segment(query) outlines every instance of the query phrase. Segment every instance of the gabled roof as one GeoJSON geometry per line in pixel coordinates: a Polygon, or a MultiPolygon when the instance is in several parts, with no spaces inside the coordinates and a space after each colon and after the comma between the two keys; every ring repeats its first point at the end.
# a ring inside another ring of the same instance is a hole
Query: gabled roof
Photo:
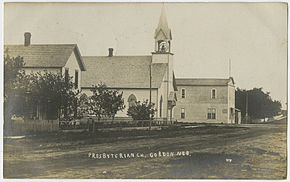
{"type": "MultiPolygon", "coordinates": [[[[90,88],[94,85],[96,85],[101,82],[106,84],[110,88],[150,88],[150,71],[149,67],[151,63],[152,56],[111,56],[113,57],[105,56],[84,56],[83,59],[87,69],[87,71],[80,73],[82,74],[81,79],[81,88],[90,88]]],[[[152,76],[152,88],[160,88],[164,75],[166,73],[167,63],[154,63],[151,70],[152,76]]]]}
{"type": "Polygon", "coordinates": [[[211,78],[178,78],[176,80],[176,85],[179,86],[224,86],[228,85],[232,82],[233,85],[234,83],[233,78],[231,77],[227,79],[211,78]]]}
{"type": "Polygon", "coordinates": [[[163,5],[160,17],[158,26],[155,31],[155,35],[154,38],[155,38],[160,34],[158,33],[163,33],[167,40],[168,39],[172,40],[171,30],[169,29],[166,16],[165,9],[163,5]]]}
{"type": "Polygon", "coordinates": [[[75,53],[78,63],[82,71],[86,70],[81,56],[78,48],[76,44],[33,44],[28,46],[20,45],[4,45],[4,50],[6,55],[7,54],[11,57],[16,57],[18,56],[23,57],[25,63],[24,67],[50,68],[51,67],[55,68],[56,67],[60,67],[60,68],[65,66],[69,58],[73,52],[75,53]]]}

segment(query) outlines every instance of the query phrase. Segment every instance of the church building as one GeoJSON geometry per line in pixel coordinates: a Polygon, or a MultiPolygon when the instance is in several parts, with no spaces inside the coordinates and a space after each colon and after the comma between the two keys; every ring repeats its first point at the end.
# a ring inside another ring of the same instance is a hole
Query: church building
{"type": "MultiPolygon", "coordinates": [[[[238,112],[235,108],[235,84],[233,78],[221,79],[200,79],[190,78],[186,79],[180,78],[176,79],[174,73],[173,67],[172,36],[171,30],[168,25],[164,8],[163,6],[158,25],[154,32],[155,50],[150,54],[142,56],[118,56],[114,55],[114,49],[110,48],[107,56],[82,56],[76,44],[30,44],[31,33],[25,33],[25,38],[24,45],[4,45],[5,51],[10,57],[23,57],[25,64],[24,70],[28,73],[36,72],[45,70],[55,73],[60,73],[67,77],[72,77],[75,85],[75,89],[79,90],[89,96],[93,95],[91,89],[101,83],[105,84],[109,89],[116,90],[123,93],[125,109],[116,113],[115,117],[128,119],[127,111],[129,107],[138,101],[142,102],[147,100],[154,104],[156,111],[153,118],[171,123],[174,121],[183,122],[231,123],[240,123],[240,119],[237,117],[238,112]]],[[[41,114],[40,110],[52,110],[48,108],[35,107],[30,114],[30,118],[39,119],[55,119],[56,114],[51,114],[55,112],[49,112],[50,114],[41,114]]]]}
{"type": "Polygon", "coordinates": [[[82,59],[83,60],[87,70],[82,72],[81,79],[81,86],[82,92],[89,96],[92,95],[91,89],[96,85],[103,82],[109,89],[114,89],[122,92],[126,107],[124,110],[117,113],[116,117],[127,117],[127,111],[130,105],[135,103],[137,101],[141,101],[150,100],[151,95],[151,102],[154,103],[156,111],[155,118],[167,121],[172,121],[174,111],[173,111],[177,101],[175,93],[177,89],[175,82],[173,67],[173,54],[171,51],[171,46],[172,36],[170,28],[169,29],[164,9],[163,7],[158,25],[156,29],[154,37],[155,41],[155,50],[150,55],[140,56],[115,56],[113,52],[113,48],[109,48],[108,56],[83,56],[82,59]]]}

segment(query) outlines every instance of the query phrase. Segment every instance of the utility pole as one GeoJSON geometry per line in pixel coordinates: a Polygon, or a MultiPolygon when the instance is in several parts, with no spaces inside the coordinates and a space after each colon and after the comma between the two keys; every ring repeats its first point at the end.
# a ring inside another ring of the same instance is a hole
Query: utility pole
{"type": "Polygon", "coordinates": [[[152,95],[151,97],[152,93],[152,77],[151,68],[151,64],[150,62],[149,68],[149,72],[150,76],[149,74],[150,81],[149,86],[150,84],[150,88],[149,99],[149,105],[151,105],[151,99],[152,95]]]}
{"type": "Polygon", "coordinates": [[[248,92],[246,89],[246,114],[245,115],[246,123],[248,123],[248,92]]]}
{"type": "MultiPolygon", "coordinates": [[[[151,109],[151,104],[152,100],[151,102],[152,92],[152,70],[151,72],[152,69],[151,64],[152,66],[151,62],[149,66],[150,81],[150,87],[149,102],[149,106],[151,109]]],[[[149,132],[151,129],[151,121],[152,117],[151,119],[152,115],[150,113],[150,116],[149,121],[150,119],[149,124],[149,132]]]]}

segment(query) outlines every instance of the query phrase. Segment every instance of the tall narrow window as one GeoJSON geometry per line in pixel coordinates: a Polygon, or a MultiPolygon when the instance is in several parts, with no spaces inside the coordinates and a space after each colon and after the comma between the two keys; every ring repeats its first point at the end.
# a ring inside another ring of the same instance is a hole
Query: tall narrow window
{"type": "Polygon", "coordinates": [[[181,119],[184,119],[185,117],[185,109],[183,108],[181,108],[181,119]]]}
{"type": "Polygon", "coordinates": [[[212,89],[211,92],[211,98],[214,99],[216,98],[216,89],[212,89]]]}
{"type": "Polygon", "coordinates": [[[79,88],[78,87],[78,81],[79,79],[78,70],[75,70],[75,89],[79,88]]]}
{"type": "Polygon", "coordinates": [[[66,68],[65,71],[65,82],[68,83],[69,79],[69,69],[66,68]]]}
{"type": "Polygon", "coordinates": [[[216,119],[216,109],[214,108],[208,108],[207,119],[216,119]]]}
{"type": "Polygon", "coordinates": [[[185,89],[180,90],[182,91],[181,97],[184,98],[185,98],[185,89]]]}
{"type": "Polygon", "coordinates": [[[160,118],[162,118],[162,107],[163,99],[161,95],[160,102],[160,118]]]}

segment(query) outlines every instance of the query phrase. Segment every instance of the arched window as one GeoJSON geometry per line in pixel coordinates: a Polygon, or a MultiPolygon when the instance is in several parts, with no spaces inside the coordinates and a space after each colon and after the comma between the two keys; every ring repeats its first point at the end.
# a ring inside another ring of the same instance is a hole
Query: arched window
{"type": "Polygon", "coordinates": [[[158,43],[158,52],[167,52],[167,42],[163,40],[159,40],[158,43]]]}
{"type": "Polygon", "coordinates": [[[136,104],[137,100],[135,95],[133,94],[132,94],[128,97],[128,101],[129,107],[137,105],[136,104]]]}
{"type": "Polygon", "coordinates": [[[162,118],[162,107],[163,99],[161,95],[160,102],[160,107],[159,105],[160,113],[160,118],[162,118]]]}

